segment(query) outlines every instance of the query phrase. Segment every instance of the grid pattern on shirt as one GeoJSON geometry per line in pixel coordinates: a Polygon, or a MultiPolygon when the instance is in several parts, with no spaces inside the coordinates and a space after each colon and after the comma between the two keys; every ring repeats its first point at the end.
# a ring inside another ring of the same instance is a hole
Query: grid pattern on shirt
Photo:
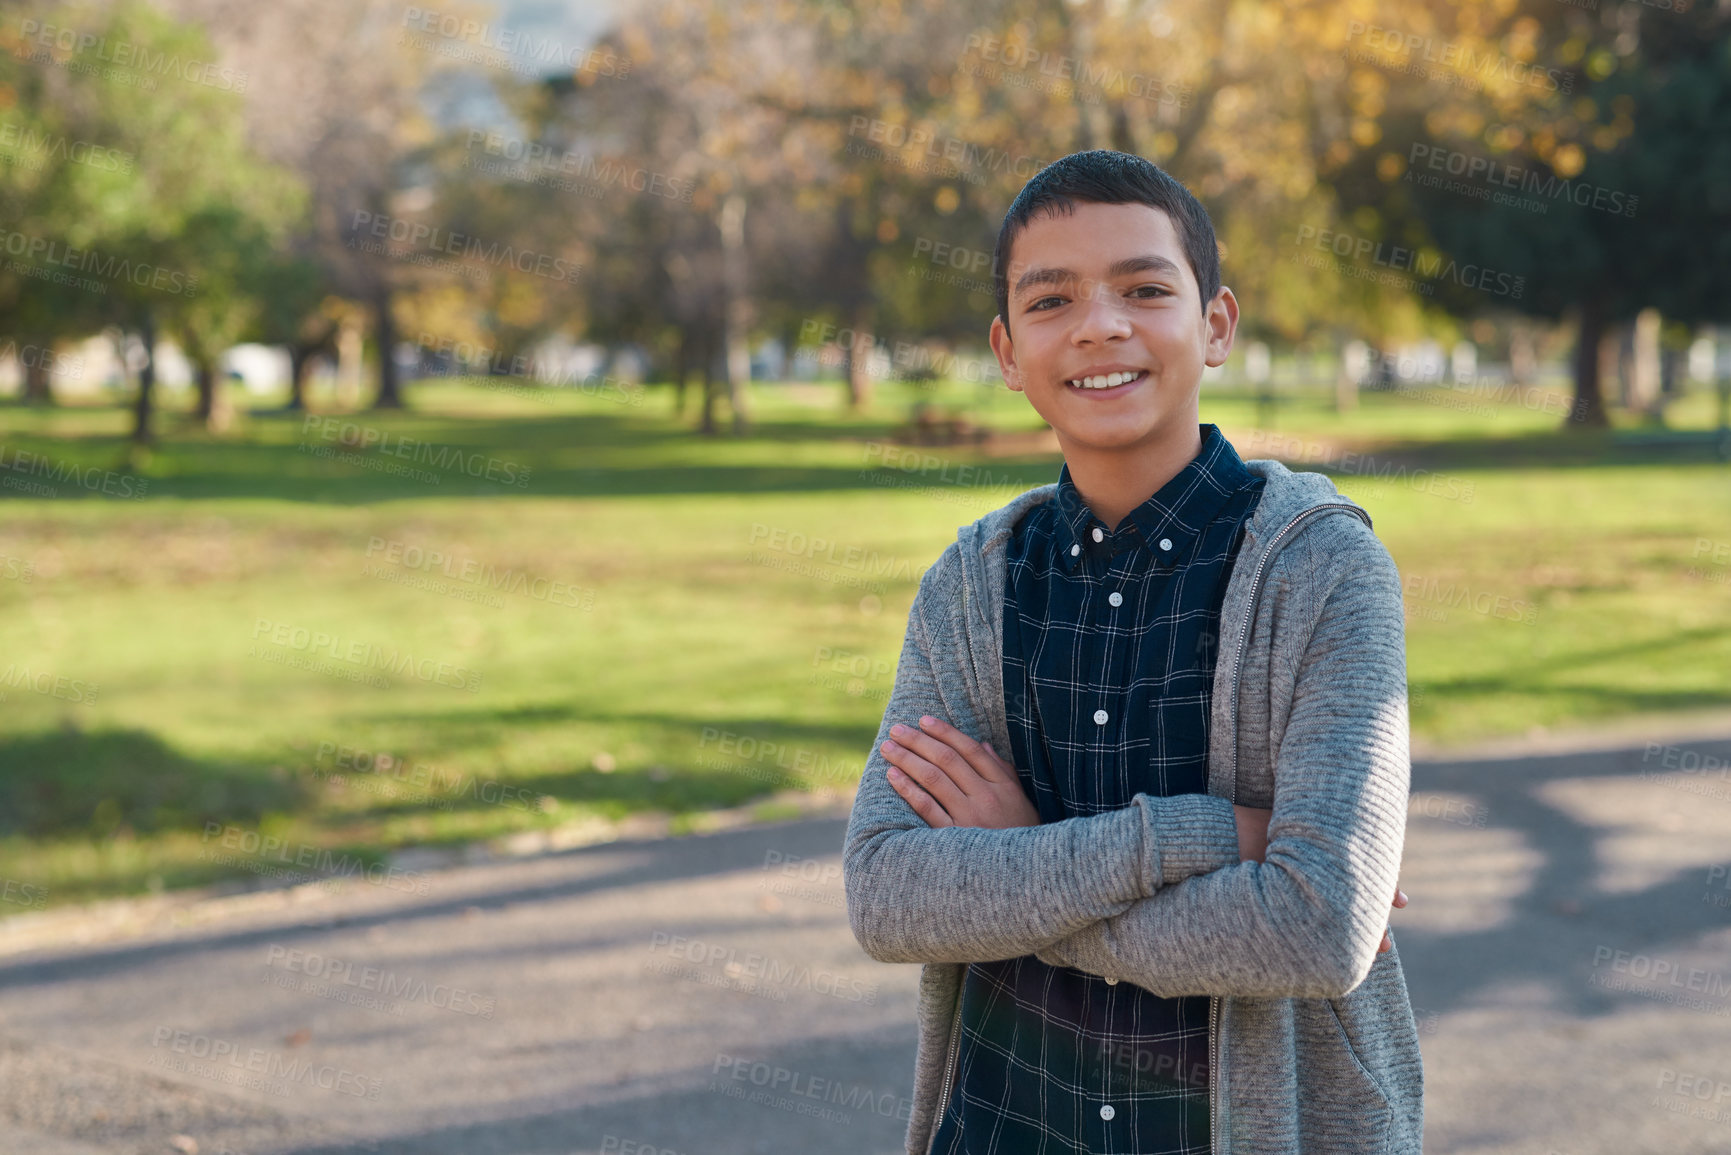
{"type": "MultiPolygon", "coordinates": [[[[1205,791],[1208,719],[1221,598],[1242,533],[1263,486],[1213,425],[1202,425],[1199,455],[1112,531],[1086,508],[1064,467],[1055,499],[1030,511],[1014,531],[1007,561],[1003,672],[1013,762],[1044,823],[1121,808],[1138,792],[1161,796],[1205,791]]],[[[1045,964],[1031,956],[969,965],[963,984],[956,1082],[934,1140],[935,1155],[1190,1155],[1209,1151],[1208,997],[1161,998],[1136,986],[1045,964]]]]}

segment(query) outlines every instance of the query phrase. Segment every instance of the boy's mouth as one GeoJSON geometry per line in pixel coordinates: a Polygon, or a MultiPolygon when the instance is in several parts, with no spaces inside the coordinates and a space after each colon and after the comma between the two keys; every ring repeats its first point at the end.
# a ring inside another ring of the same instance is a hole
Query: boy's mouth
{"type": "Polygon", "coordinates": [[[1115,390],[1138,382],[1147,376],[1147,369],[1131,371],[1123,371],[1069,379],[1064,382],[1068,387],[1091,392],[1102,392],[1115,390]]]}

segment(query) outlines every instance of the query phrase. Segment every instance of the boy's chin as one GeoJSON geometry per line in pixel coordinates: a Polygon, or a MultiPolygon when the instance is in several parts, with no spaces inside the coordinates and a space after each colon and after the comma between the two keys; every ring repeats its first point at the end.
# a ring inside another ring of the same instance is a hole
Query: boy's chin
{"type": "Polygon", "coordinates": [[[1084,450],[1103,451],[1124,450],[1165,440],[1176,421],[1193,427],[1194,422],[1182,413],[1140,414],[1102,415],[1094,419],[1050,421],[1062,447],[1084,450]]]}

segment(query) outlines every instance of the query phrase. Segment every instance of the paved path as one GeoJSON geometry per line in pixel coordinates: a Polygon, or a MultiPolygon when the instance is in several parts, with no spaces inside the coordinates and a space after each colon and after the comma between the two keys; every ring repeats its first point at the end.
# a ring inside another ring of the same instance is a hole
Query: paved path
{"type": "MultiPolygon", "coordinates": [[[[365,884],[335,895],[315,888],[208,903],[86,945],[31,945],[0,925],[0,1151],[48,1155],[113,1153],[470,1155],[896,1153],[911,1084],[917,968],[869,961],[849,934],[839,881],[839,817],[682,839],[622,843],[438,871],[424,896],[365,884]]],[[[1725,739],[1599,751],[1418,764],[1403,883],[1414,903],[1393,918],[1421,1026],[1427,1071],[1428,1152],[1447,1153],[1728,1152],[1731,1137],[1731,748],[1725,739]]]]}

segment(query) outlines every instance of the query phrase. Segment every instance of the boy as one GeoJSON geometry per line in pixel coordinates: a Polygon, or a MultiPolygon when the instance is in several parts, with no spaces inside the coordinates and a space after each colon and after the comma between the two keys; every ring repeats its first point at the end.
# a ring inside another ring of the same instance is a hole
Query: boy
{"type": "Polygon", "coordinates": [[[1399,574],[1363,512],[1322,476],[1239,456],[1197,413],[1201,371],[1227,359],[1239,317],[1205,209],[1168,174],[1130,154],[1099,150],[1069,155],[1037,173],[1010,207],[996,245],[993,345],[1005,378],[1055,430],[1065,461],[1059,478],[964,528],[920,582],[889,703],[850,817],[842,863],[851,927],[869,955],[885,962],[923,962],[909,1154],[1110,1152],[1144,1155],[1421,1151],[1423,1080],[1415,1024],[1385,916],[1401,858],[1410,770],[1399,574]]]}

